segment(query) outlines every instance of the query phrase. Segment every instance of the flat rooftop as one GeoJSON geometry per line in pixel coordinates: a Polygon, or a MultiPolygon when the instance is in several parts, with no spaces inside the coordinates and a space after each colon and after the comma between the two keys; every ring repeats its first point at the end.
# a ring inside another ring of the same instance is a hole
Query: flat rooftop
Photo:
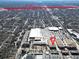
{"type": "Polygon", "coordinates": [[[40,28],[34,28],[36,29],[31,29],[29,36],[30,37],[42,37],[41,30],[40,28]]]}

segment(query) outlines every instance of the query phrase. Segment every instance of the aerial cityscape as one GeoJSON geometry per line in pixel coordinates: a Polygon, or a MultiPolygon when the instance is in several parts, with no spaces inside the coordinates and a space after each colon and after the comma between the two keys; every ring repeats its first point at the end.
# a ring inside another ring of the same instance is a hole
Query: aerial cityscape
{"type": "Polygon", "coordinates": [[[48,1],[44,0],[40,0],[44,2],[39,2],[36,0],[32,1],[34,2],[26,1],[28,2],[24,1],[17,2],[12,0],[10,1],[11,3],[7,2],[10,0],[6,1],[4,0],[0,2],[0,59],[79,59],[79,9],[78,0],[77,1],[73,0],[75,2],[68,1],[64,2],[64,0],[60,0],[58,3],[58,0],[53,2],[50,2],[53,0],[48,1]],[[35,2],[36,1],[38,2],[35,2]],[[13,3],[14,2],[16,3],[13,3]],[[4,3],[6,4],[3,4],[4,3]]]}

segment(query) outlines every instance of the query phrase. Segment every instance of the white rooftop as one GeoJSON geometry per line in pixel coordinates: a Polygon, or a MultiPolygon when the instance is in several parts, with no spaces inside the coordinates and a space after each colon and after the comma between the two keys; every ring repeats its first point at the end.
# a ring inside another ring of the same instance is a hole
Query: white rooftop
{"type": "Polygon", "coordinates": [[[43,55],[36,55],[35,59],[43,59],[43,55]]]}
{"type": "Polygon", "coordinates": [[[44,41],[34,41],[33,44],[48,44],[44,41]]]}
{"type": "Polygon", "coordinates": [[[41,29],[39,28],[33,28],[35,29],[31,29],[29,37],[42,37],[41,29]]]}
{"type": "Polygon", "coordinates": [[[49,30],[59,30],[58,27],[48,27],[49,30]]]}
{"type": "Polygon", "coordinates": [[[72,30],[73,29],[66,29],[71,33],[73,33],[72,30]]]}
{"type": "Polygon", "coordinates": [[[79,33],[78,33],[74,31],[72,30],[74,29],[67,29],[69,32],[74,34],[78,37],[76,38],[79,38],[79,33]]]}
{"type": "Polygon", "coordinates": [[[57,27],[61,30],[62,30],[62,27],[57,27]]]}

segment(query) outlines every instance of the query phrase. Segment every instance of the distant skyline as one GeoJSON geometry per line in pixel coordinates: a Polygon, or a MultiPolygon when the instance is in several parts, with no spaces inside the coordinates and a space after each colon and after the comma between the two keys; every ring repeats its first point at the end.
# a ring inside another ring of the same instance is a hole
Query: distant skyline
{"type": "Polygon", "coordinates": [[[79,1],[79,0],[0,0],[1,1],[34,1],[39,2],[42,1],[40,2],[45,1],[79,1]]]}

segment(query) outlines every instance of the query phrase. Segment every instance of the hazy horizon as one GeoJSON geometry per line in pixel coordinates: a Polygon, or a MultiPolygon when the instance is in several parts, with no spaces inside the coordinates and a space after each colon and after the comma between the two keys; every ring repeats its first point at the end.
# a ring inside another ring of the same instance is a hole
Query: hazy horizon
{"type": "Polygon", "coordinates": [[[30,1],[38,2],[49,1],[49,2],[52,1],[52,2],[57,1],[61,2],[64,1],[76,1],[74,2],[78,1],[79,1],[79,0],[0,0],[0,2],[3,1],[5,2],[10,1],[14,1],[18,2],[23,1],[30,2],[28,1],[32,2],[30,1]]]}

